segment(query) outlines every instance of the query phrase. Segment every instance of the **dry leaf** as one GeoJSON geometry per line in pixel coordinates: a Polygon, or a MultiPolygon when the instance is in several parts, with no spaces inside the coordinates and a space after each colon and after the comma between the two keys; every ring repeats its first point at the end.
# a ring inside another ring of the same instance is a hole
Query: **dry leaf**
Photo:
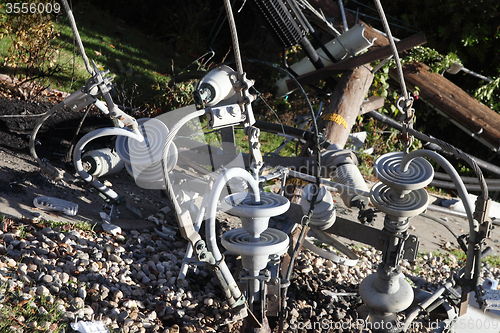
{"type": "Polygon", "coordinates": [[[101,52],[94,50],[94,51],[97,56],[101,56],[103,54],[101,52]]]}

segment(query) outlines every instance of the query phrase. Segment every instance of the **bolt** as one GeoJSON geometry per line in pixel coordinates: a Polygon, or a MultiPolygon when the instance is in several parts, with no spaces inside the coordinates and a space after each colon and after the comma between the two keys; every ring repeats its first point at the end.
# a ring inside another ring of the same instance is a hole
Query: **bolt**
{"type": "Polygon", "coordinates": [[[277,295],[274,294],[269,296],[270,301],[274,301],[273,302],[278,300],[278,299],[277,295]]]}

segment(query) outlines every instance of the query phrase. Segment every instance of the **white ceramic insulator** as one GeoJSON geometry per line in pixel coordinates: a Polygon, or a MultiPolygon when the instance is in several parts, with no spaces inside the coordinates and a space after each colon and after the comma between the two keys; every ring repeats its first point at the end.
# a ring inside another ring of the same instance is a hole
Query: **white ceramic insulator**
{"type": "Polygon", "coordinates": [[[419,157],[412,160],[409,165],[406,171],[402,171],[400,167],[403,155],[403,152],[391,152],[381,156],[375,161],[374,168],[376,177],[383,183],[397,190],[403,191],[421,189],[428,185],[433,180],[434,172],[432,165],[426,160],[419,157]]]}
{"type": "Polygon", "coordinates": [[[82,162],[88,165],[90,169],[86,170],[90,175],[96,177],[100,177],[104,175],[112,174],[116,173],[120,171],[124,168],[125,163],[115,151],[108,148],[101,148],[103,149],[93,150],[85,153],[82,157],[82,162]]]}
{"type": "Polygon", "coordinates": [[[290,202],[286,197],[270,192],[260,192],[260,200],[257,205],[253,204],[250,192],[240,192],[225,197],[221,203],[222,208],[232,214],[242,217],[273,217],[282,214],[287,211],[290,206],[290,202]]]}
{"type": "MultiPolygon", "coordinates": [[[[364,35],[365,25],[361,24],[357,24],[337,38],[336,38],[325,44],[326,47],[336,60],[340,60],[350,56],[353,56],[373,45],[375,39],[371,40],[367,39],[364,35]]],[[[292,65],[291,68],[294,72],[300,75],[317,70],[308,58],[305,58],[300,61],[292,65]]],[[[291,92],[285,82],[289,79],[288,77],[280,80],[275,84],[278,88],[276,95],[278,97],[282,97],[291,92]]],[[[315,50],[325,66],[331,65],[332,63],[330,59],[322,49],[315,50]]]]}
{"type": "Polygon", "coordinates": [[[205,84],[206,85],[210,86],[213,92],[212,100],[205,105],[211,107],[216,105],[222,101],[228,102],[230,98],[236,95],[231,79],[231,75],[237,74],[234,70],[229,67],[225,65],[221,65],[211,71],[197,83],[197,89],[203,88],[205,84]]]}
{"type": "Polygon", "coordinates": [[[348,189],[351,188],[364,191],[369,192],[368,187],[361,173],[356,165],[349,163],[338,166],[333,173],[332,178],[334,182],[348,186],[349,188],[340,188],[339,190],[342,199],[345,204],[350,208],[350,203],[352,198],[357,195],[354,191],[348,189]]]}
{"type": "Polygon", "coordinates": [[[240,192],[225,197],[221,202],[222,209],[241,218],[243,229],[252,236],[254,242],[258,242],[259,239],[262,232],[268,228],[269,218],[283,214],[289,209],[290,203],[288,199],[278,194],[267,192],[260,192],[260,200],[258,204],[252,204],[252,199],[249,192],[240,192]]]}
{"type": "Polygon", "coordinates": [[[242,264],[244,268],[256,275],[257,275],[260,270],[264,269],[267,265],[270,255],[279,255],[283,254],[287,251],[289,243],[289,239],[286,233],[276,229],[270,228],[261,233],[259,242],[253,242],[249,233],[242,228],[239,228],[228,231],[222,235],[222,245],[228,250],[242,256],[242,264]]]}
{"type": "Polygon", "coordinates": [[[376,208],[390,216],[399,217],[411,217],[416,216],[425,211],[429,202],[429,195],[423,188],[409,191],[409,192],[402,195],[400,191],[397,191],[390,187],[378,181],[371,189],[371,201],[376,208]]]}
{"type": "MultiPolygon", "coordinates": [[[[310,219],[310,223],[311,227],[316,228],[321,230],[325,230],[331,227],[334,223],[336,219],[336,212],[333,199],[329,191],[327,191],[324,187],[320,187],[316,202],[313,209],[313,213],[310,219]]],[[[310,208],[313,197],[313,192],[316,187],[312,184],[308,184],[303,188],[302,192],[301,207],[304,214],[307,214],[310,208]]]]}
{"type": "MultiPolygon", "coordinates": [[[[130,140],[126,137],[121,136],[117,138],[115,147],[118,154],[127,165],[127,170],[134,178],[137,185],[143,188],[154,189],[160,189],[164,188],[164,184],[162,160],[161,156],[165,145],[166,137],[169,131],[166,125],[160,120],[148,118],[142,118],[137,120],[139,127],[139,131],[145,138],[143,142],[139,142],[135,140],[130,140]]],[[[163,157],[167,164],[167,171],[171,171],[176,164],[178,158],[176,145],[172,143],[167,154],[163,157]]]]}

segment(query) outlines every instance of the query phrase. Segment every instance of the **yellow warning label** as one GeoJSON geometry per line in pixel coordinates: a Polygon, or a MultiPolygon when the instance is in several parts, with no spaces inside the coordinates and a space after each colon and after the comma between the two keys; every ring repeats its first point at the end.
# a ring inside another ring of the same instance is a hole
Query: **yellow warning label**
{"type": "Polygon", "coordinates": [[[347,129],[347,124],[345,120],[342,116],[338,114],[331,113],[329,114],[324,114],[322,117],[323,120],[329,121],[333,121],[341,125],[346,129],[347,129]]]}
{"type": "Polygon", "coordinates": [[[310,183],[308,182],[298,178],[290,178],[286,180],[286,185],[293,185],[303,187],[308,184],[310,183]]]}

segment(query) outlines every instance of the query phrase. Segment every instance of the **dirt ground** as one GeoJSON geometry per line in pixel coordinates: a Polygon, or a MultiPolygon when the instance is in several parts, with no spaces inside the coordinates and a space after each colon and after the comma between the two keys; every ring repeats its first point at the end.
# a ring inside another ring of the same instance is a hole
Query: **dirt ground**
{"type": "MultiPolygon", "coordinates": [[[[38,165],[29,154],[28,146],[29,134],[39,118],[31,115],[44,113],[50,109],[51,103],[34,103],[0,97],[0,213],[16,217],[39,218],[56,221],[71,222],[88,221],[100,224],[104,201],[89,187],[63,182],[53,182],[40,174],[38,165]],[[34,207],[33,200],[40,196],[49,196],[67,200],[78,204],[79,208],[76,216],[57,215],[34,207]],[[22,115],[22,117],[9,117],[13,115],[22,115]]],[[[160,190],[149,190],[138,187],[127,171],[123,170],[116,174],[102,177],[100,181],[107,181],[117,193],[125,197],[128,202],[141,211],[142,217],[137,216],[123,206],[119,206],[119,215],[112,222],[126,229],[154,228],[154,224],[144,219],[167,205],[167,200],[160,190]]],[[[71,167],[63,161],[82,114],[61,110],[45,124],[38,137],[37,153],[59,167],[71,167]]],[[[441,249],[448,241],[454,249],[458,244],[450,233],[438,223],[420,216],[412,219],[410,232],[418,236],[420,241],[420,252],[430,252],[441,249]]],[[[468,231],[468,223],[464,218],[428,211],[431,215],[447,223],[454,232],[460,235],[468,231]]],[[[90,115],[82,127],[82,134],[101,126],[110,126],[106,119],[96,115],[90,115]]],[[[355,221],[358,212],[345,207],[339,197],[335,197],[338,215],[355,221]]],[[[498,228],[493,230],[492,237],[488,242],[496,255],[500,248],[500,232],[498,228]]],[[[383,228],[383,214],[378,214],[374,227],[383,228]]],[[[342,240],[347,244],[353,243],[349,240],[342,240]]],[[[237,219],[232,217],[232,221],[237,223],[237,219]]]]}

